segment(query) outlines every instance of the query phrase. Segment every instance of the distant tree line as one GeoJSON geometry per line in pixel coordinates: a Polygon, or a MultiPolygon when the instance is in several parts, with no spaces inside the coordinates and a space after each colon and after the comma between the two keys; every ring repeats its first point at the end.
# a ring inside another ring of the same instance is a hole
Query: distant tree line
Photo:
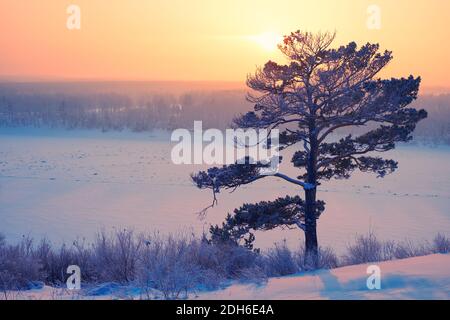
{"type": "Polygon", "coordinates": [[[415,133],[415,137],[419,140],[431,143],[441,143],[450,144],[450,94],[443,94],[441,95],[430,95],[421,97],[413,104],[416,108],[420,107],[426,109],[428,112],[428,118],[418,124],[415,133]]]}
{"type": "MultiPolygon", "coordinates": [[[[14,127],[23,126],[80,129],[99,129],[106,131],[129,130],[139,132],[159,129],[192,128],[194,120],[202,120],[205,128],[215,128],[224,129],[228,127],[232,121],[233,117],[249,109],[250,104],[244,100],[246,92],[242,90],[215,90],[195,91],[182,93],[160,92],[143,93],[138,95],[124,92],[113,93],[107,92],[93,92],[81,93],[48,91],[50,92],[23,92],[15,90],[7,90],[0,87],[0,127],[14,127]]],[[[439,95],[423,95],[412,104],[416,108],[425,108],[428,112],[428,118],[419,123],[414,134],[416,140],[429,143],[441,143],[450,144],[450,93],[439,95]]]]}
{"type": "Polygon", "coordinates": [[[136,97],[120,93],[96,93],[78,94],[56,93],[47,94],[41,93],[0,93],[0,127],[26,126],[77,129],[130,130],[139,132],[159,129],[192,128],[194,120],[202,120],[205,127],[225,129],[231,121],[232,115],[238,113],[246,108],[245,92],[237,91],[215,91],[213,92],[194,92],[177,95],[165,93],[148,94],[136,97]]]}

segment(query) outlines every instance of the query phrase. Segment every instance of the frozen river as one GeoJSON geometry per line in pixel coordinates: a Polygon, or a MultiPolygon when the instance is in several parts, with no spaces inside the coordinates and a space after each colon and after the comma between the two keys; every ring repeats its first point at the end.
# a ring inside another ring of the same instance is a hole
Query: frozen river
{"type": "MultiPolygon", "coordinates": [[[[13,242],[23,235],[46,237],[55,242],[71,241],[77,237],[92,238],[97,231],[118,228],[132,228],[141,231],[168,233],[182,231],[200,234],[211,223],[220,223],[228,212],[246,202],[269,200],[288,194],[295,194],[302,191],[274,178],[267,178],[232,194],[220,193],[218,206],[210,210],[203,220],[195,213],[211,203],[211,193],[195,189],[188,175],[200,168],[193,166],[178,166],[171,163],[169,135],[162,133],[104,133],[88,131],[74,131],[31,129],[0,129],[0,232],[13,242]]],[[[450,235],[450,147],[433,148],[407,145],[385,155],[399,160],[399,171],[381,180],[367,174],[355,174],[350,180],[325,182],[320,186],[318,198],[326,201],[328,207],[319,221],[319,240],[322,245],[333,247],[339,251],[352,241],[355,235],[373,230],[381,239],[400,240],[409,239],[414,241],[431,240],[438,231],[450,235]]],[[[303,236],[299,230],[277,231],[257,234],[257,246],[266,247],[285,238],[294,247],[303,236]]],[[[282,171],[289,173],[294,172],[282,167],[282,171]]]]}

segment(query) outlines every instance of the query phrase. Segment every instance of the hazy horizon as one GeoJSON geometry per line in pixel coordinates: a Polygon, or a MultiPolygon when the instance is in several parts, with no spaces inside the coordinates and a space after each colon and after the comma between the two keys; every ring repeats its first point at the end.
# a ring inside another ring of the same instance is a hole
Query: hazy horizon
{"type": "MultiPolygon", "coordinates": [[[[117,80],[95,79],[80,79],[76,80],[70,79],[48,79],[44,80],[36,79],[7,79],[0,77],[0,86],[5,86],[9,87],[35,89],[39,87],[60,87],[70,88],[70,86],[88,86],[90,90],[95,90],[95,86],[99,86],[108,91],[115,87],[122,86],[138,87],[141,91],[158,92],[165,89],[169,92],[182,93],[193,91],[215,91],[230,90],[249,91],[245,81],[229,81],[207,80],[117,80]]],[[[419,94],[431,95],[450,94],[450,87],[440,86],[421,86],[419,94]]]]}

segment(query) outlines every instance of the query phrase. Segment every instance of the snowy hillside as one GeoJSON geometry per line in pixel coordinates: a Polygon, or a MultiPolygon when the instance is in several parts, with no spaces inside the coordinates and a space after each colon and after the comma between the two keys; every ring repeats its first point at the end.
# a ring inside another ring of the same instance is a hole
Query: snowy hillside
{"type": "MultiPolygon", "coordinates": [[[[206,291],[190,294],[189,298],[208,300],[268,300],[347,299],[437,299],[446,300],[450,299],[450,254],[436,254],[427,256],[377,263],[381,270],[381,290],[369,290],[366,285],[368,276],[367,271],[369,264],[344,267],[331,270],[322,270],[310,273],[269,279],[266,284],[234,284],[222,290],[214,291],[206,291]]],[[[142,292],[138,287],[124,286],[110,283],[106,283],[82,292],[72,291],[65,289],[58,289],[47,286],[39,289],[17,292],[11,292],[7,294],[8,299],[59,300],[98,299],[102,300],[117,299],[147,299],[149,292],[142,292]]],[[[160,299],[161,295],[155,289],[150,294],[153,298],[160,299]]]]}
{"type": "Polygon", "coordinates": [[[291,276],[271,279],[265,284],[260,286],[252,285],[233,285],[221,291],[198,294],[198,299],[270,299],[274,300],[295,299],[406,299],[450,299],[450,254],[443,255],[437,254],[428,256],[378,263],[381,270],[381,290],[369,290],[365,284],[369,276],[366,271],[369,264],[344,267],[332,270],[323,270],[308,274],[302,274],[291,276]]]}

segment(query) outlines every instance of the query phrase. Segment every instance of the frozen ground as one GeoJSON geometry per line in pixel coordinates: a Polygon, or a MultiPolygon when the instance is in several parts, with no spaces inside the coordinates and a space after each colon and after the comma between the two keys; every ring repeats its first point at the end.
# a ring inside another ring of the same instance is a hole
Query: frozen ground
{"type": "MultiPolygon", "coordinates": [[[[189,294],[189,298],[194,299],[246,300],[259,299],[283,300],[288,299],[298,300],[315,299],[332,299],[336,300],[351,299],[437,299],[448,300],[450,296],[450,254],[436,254],[427,256],[378,263],[381,273],[381,290],[368,290],[367,285],[367,269],[369,264],[344,267],[331,270],[320,270],[315,272],[299,274],[285,277],[271,278],[265,283],[259,284],[234,284],[224,289],[216,291],[206,291],[189,294]]],[[[144,294],[139,288],[129,287],[123,287],[113,284],[104,284],[83,293],[50,287],[18,292],[6,292],[7,299],[31,299],[35,300],[74,299],[145,299],[149,297],[153,299],[160,299],[162,295],[155,290],[144,294]]]]}
{"type": "MultiPolygon", "coordinates": [[[[55,242],[70,241],[77,237],[91,237],[100,229],[131,227],[141,231],[158,230],[165,233],[186,230],[198,233],[207,228],[208,224],[221,222],[227,213],[244,202],[253,202],[301,192],[285,183],[273,178],[246,187],[232,194],[223,193],[219,197],[219,205],[211,210],[205,219],[199,219],[195,212],[210,204],[211,194],[194,188],[188,175],[200,168],[193,166],[176,166],[171,163],[169,134],[161,132],[136,134],[138,133],[28,129],[0,129],[0,230],[11,242],[26,234],[36,237],[46,237],[55,242]]],[[[396,173],[383,179],[364,174],[355,174],[351,180],[325,182],[319,189],[319,198],[327,201],[327,208],[319,223],[319,240],[323,246],[331,246],[338,252],[351,242],[357,233],[366,233],[371,228],[380,239],[399,240],[409,239],[418,241],[429,240],[439,232],[449,235],[450,225],[450,151],[448,147],[433,148],[408,145],[386,155],[398,159],[400,168],[396,173]]],[[[257,245],[267,247],[284,238],[294,247],[303,235],[295,231],[275,231],[257,235],[257,245]]],[[[282,167],[283,173],[291,171],[282,167]]]]}
{"type": "Polygon", "coordinates": [[[401,260],[384,262],[377,264],[381,270],[381,290],[369,290],[366,283],[368,278],[367,269],[368,265],[349,266],[332,270],[322,270],[312,273],[295,275],[287,277],[271,278],[266,284],[258,286],[252,285],[234,285],[220,291],[198,294],[198,299],[232,299],[236,300],[253,299],[264,299],[282,300],[293,299],[297,300],[312,299],[331,299],[335,300],[350,299],[439,299],[449,300],[450,296],[450,254],[442,255],[438,254],[422,257],[418,257],[401,260]]]}

